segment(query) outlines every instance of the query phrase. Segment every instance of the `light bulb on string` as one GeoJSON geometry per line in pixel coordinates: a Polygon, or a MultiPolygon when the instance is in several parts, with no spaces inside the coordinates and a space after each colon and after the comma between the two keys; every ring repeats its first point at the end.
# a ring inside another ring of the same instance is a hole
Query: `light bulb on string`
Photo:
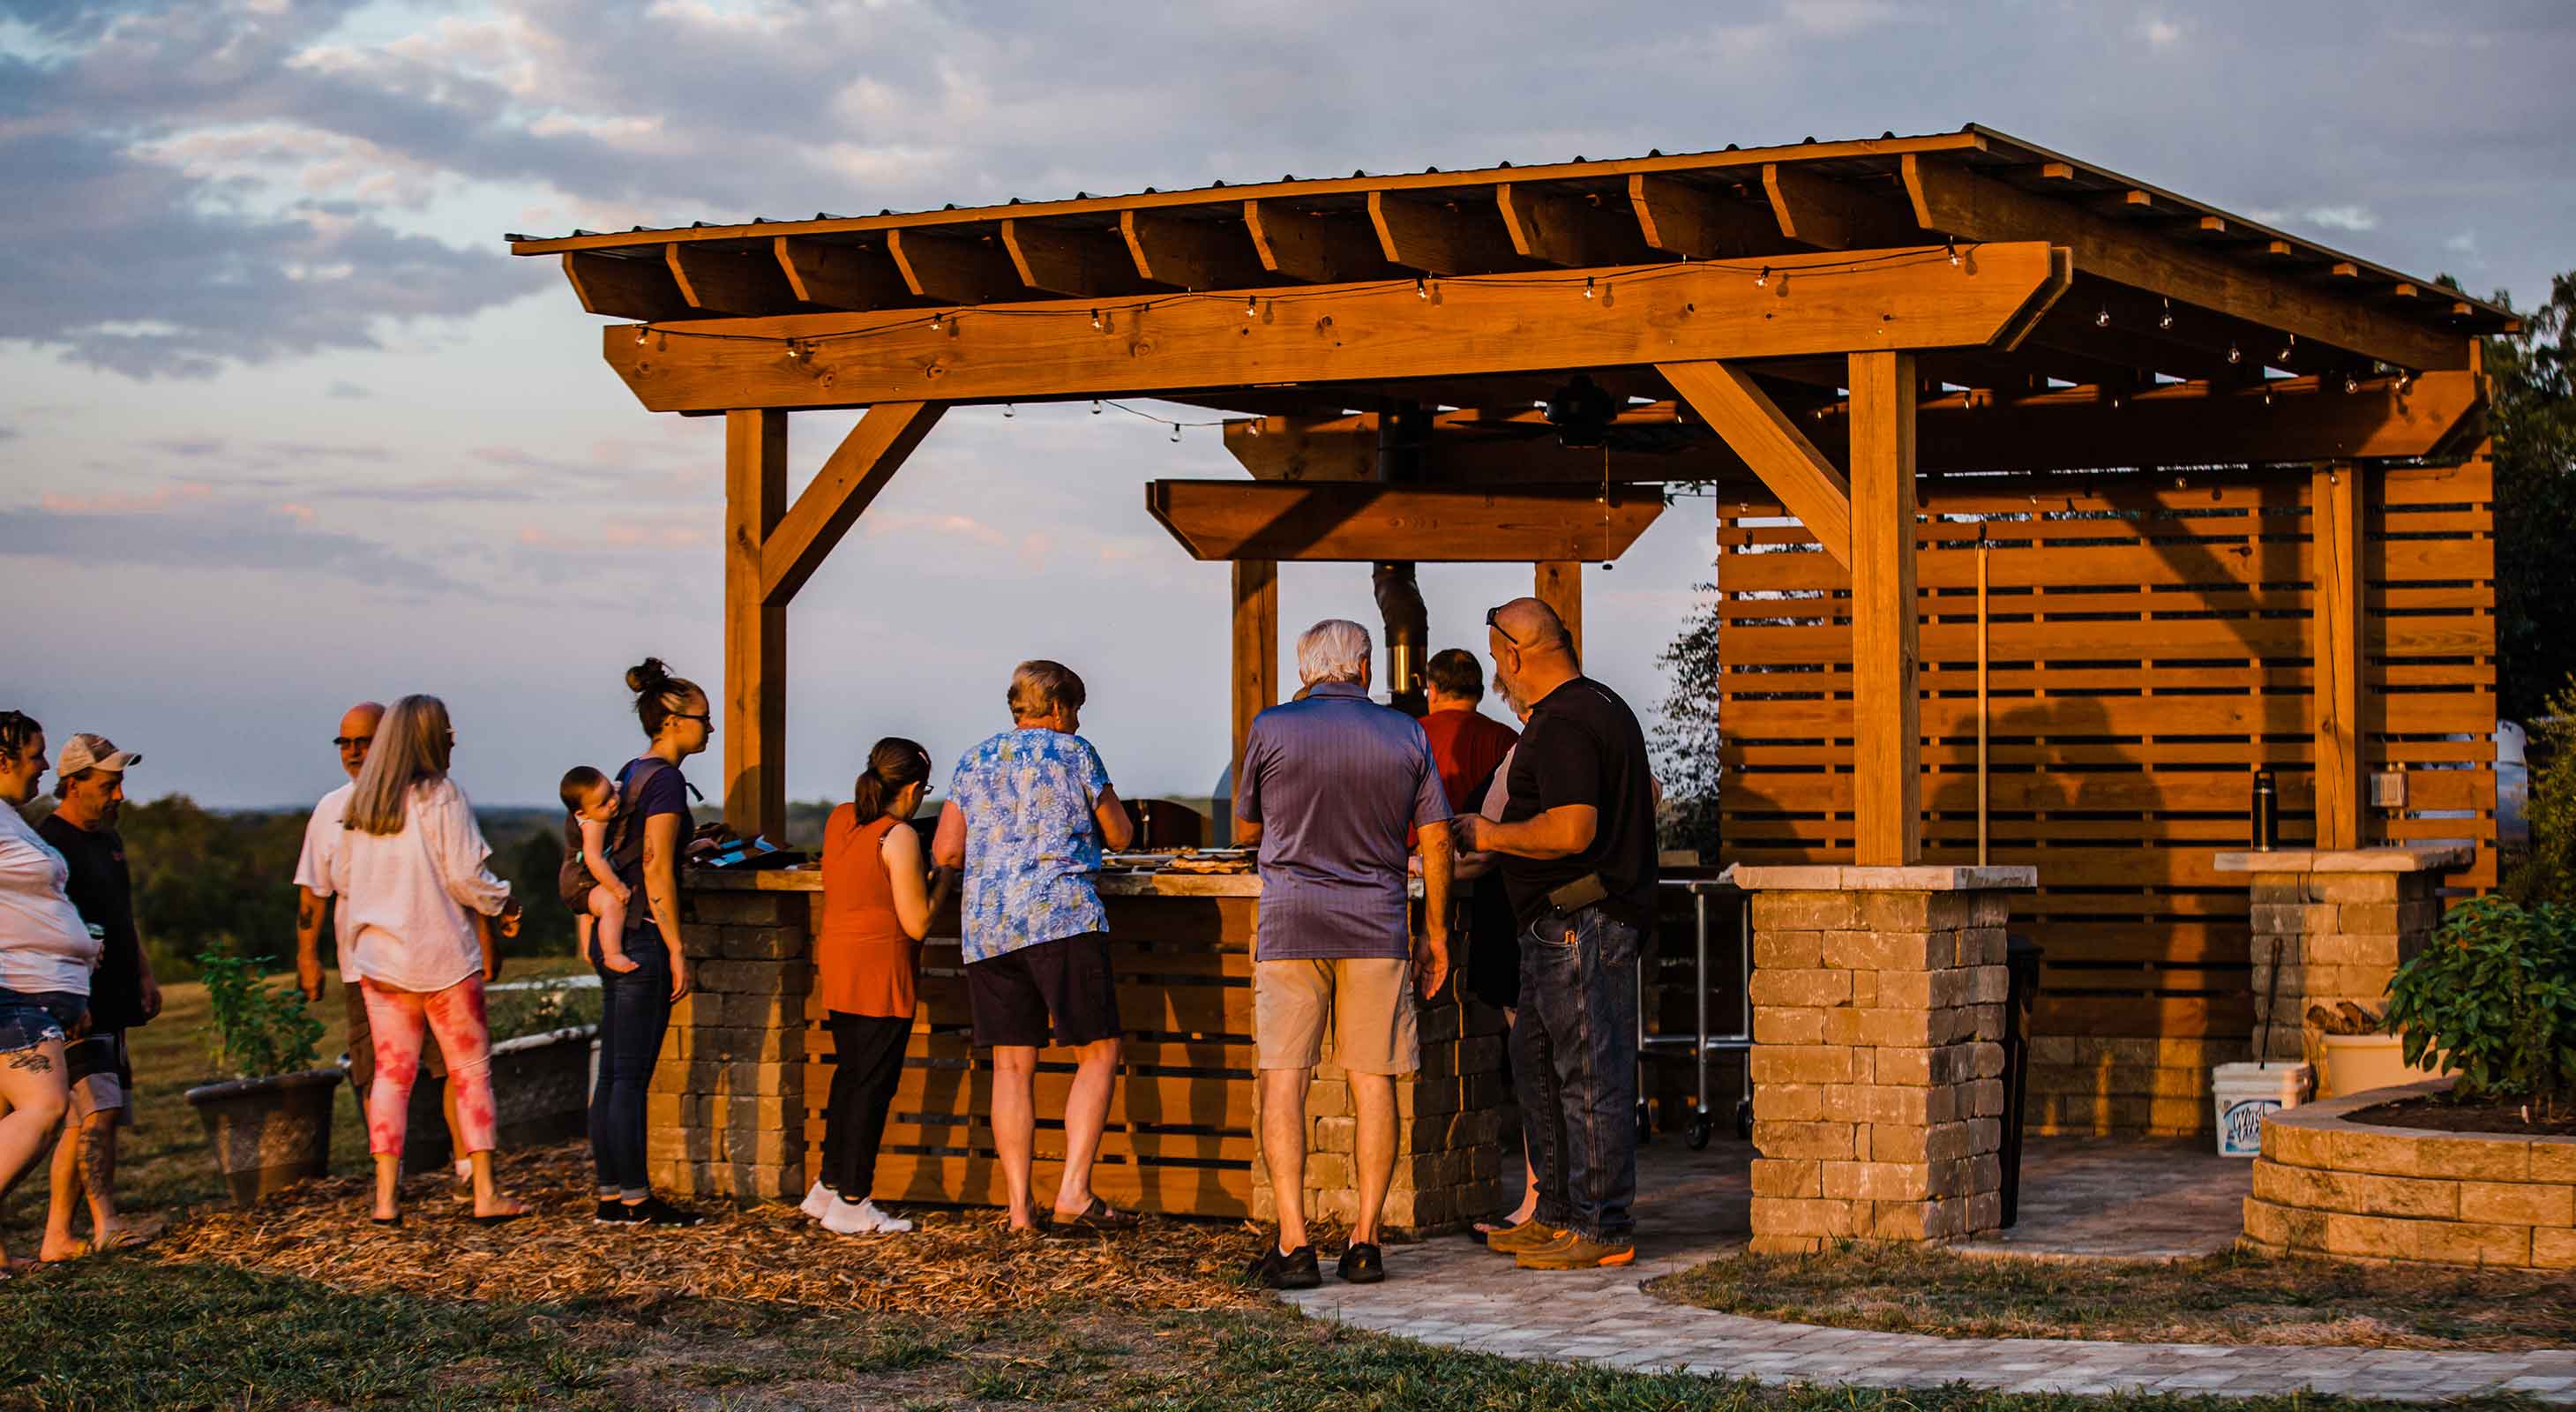
{"type": "Polygon", "coordinates": [[[1257,302],[1253,297],[1247,296],[1244,307],[1244,316],[1248,319],[1257,318],[1258,314],[1257,302]]]}
{"type": "Polygon", "coordinates": [[[1169,440],[1177,444],[1181,439],[1181,424],[1176,422],[1171,424],[1169,440]]]}
{"type": "Polygon", "coordinates": [[[2106,305],[2098,310],[2095,322],[2097,327],[2109,327],[2112,321],[2106,305]]]}
{"type": "Polygon", "coordinates": [[[1592,299],[1596,297],[1595,277],[1587,276],[1585,280],[1583,291],[1583,298],[1592,299]]]}
{"type": "Polygon", "coordinates": [[[1766,265],[1757,274],[1754,283],[1757,288],[1767,287],[1770,271],[1766,265]]]}
{"type": "Polygon", "coordinates": [[[802,344],[795,340],[788,340],[785,347],[785,356],[788,361],[793,362],[800,361],[805,355],[805,350],[802,344]]]}
{"type": "Polygon", "coordinates": [[[929,316],[929,328],[933,331],[940,331],[943,327],[943,317],[941,313],[935,312],[929,316]]]}
{"type": "Polygon", "coordinates": [[[2349,395],[2357,391],[2358,385],[2358,378],[2348,371],[2344,376],[2342,386],[2345,393],[2349,395]]]}
{"type": "Polygon", "coordinates": [[[2225,354],[2227,363],[2234,365],[2241,363],[2242,354],[2238,346],[2232,340],[2225,354]]]}
{"type": "Polygon", "coordinates": [[[1091,409],[1091,413],[1096,416],[1101,414],[1104,409],[1103,402],[1099,399],[1095,399],[1091,409]]]}
{"type": "Polygon", "coordinates": [[[1103,329],[1104,325],[1102,315],[1097,308],[1090,311],[1090,325],[1095,331],[1103,329]]]}
{"type": "Polygon", "coordinates": [[[1416,284],[1417,299],[1428,300],[1429,296],[1427,277],[1417,277],[1416,284]]]}
{"type": "Polygon", "coordinates": [[[1006,419],[1015,417],[1015,405],[1010,403],[1005,403],[1002,414],[1006,419]]]}
{"type": "Polygon", "coordinates": [[[1962,264],[1962,256],[1954,240],[1945,240],[1945,248],[1947,263],[1956,268],[1962,264]]]}
{"type": "Polygon", "coordinates": [[[2164,300],[2157,327],[2161,330],[2170,330],[2173,326],[2174,320],[2169,297],[2164,300]]]}
{"type": "Polygon", "coordinates": [[[2286,336],[2285,342],[2279,353],[2278,365],[2287,368],[2295,355],[2296,342],[2295,333],[2286,336]]]}
{"type": "Polygon", "coordinates": [[[635,341],[639,346],[647,343],[650,330],[650,326],[646,324],[638,324],[635,331],[635,341]]]}

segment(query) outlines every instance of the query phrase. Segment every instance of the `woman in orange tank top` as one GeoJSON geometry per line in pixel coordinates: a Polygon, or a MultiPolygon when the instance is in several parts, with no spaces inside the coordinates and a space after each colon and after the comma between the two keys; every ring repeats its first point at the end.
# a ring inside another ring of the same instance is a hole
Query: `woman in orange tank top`
{"type": "Polygon", "coordinates": [[[929,789],[930,756],[914,741],[890,737],[875,744],[850,802],[835,809],[827,822],[821,860],[824,896],[815,950],[817,982],[834,1045],[822,1173],[802,1205],[805,1212],[838,1234],[899,1233],[913,1226],[878,1209],[869,1198],[878,1149],[913,1027],[919,942],[948,893],[950,878],[943,872],[935,891],[927,881],[922,840],[908,821],[929,789]]]}

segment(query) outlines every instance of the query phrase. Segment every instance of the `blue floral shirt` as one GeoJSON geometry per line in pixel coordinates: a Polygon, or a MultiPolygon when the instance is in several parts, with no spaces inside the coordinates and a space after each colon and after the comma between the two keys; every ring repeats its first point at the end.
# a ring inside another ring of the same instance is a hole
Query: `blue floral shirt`
{"type": "Polygon", "coordinates": [[[1111,782],[1094,748],[1080,736],[1039,728],[1010,730],[984,741],[959,760],[950,784],[950,802],[963,813],[967,832],[962,906],[964,959],[970,963],[992,959],[1039,943],[1108,929],[1092,877],[1102,862],[1093,809],[1111,782]]]}

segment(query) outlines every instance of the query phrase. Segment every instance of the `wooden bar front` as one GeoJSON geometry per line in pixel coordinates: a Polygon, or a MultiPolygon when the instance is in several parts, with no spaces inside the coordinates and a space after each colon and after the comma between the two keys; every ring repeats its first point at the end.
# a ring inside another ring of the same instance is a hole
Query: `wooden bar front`
{"type": "MultiPolygon", "coordinates": [[[[1258,1168],[1252,975],[1260,882],[1255,875],[1106,874],[1098,884],[1108,914],[1124,1039],[1117,1086],[1092,1183],[1110,1203],[1167,1215],[1243,1219],[1270,1215],[1266,1178],[1258,1168]]],[[[796,1196],[818,1174],[834,1047],[811,982],[810,939],[822,896],[816,871],[688,874],[683,889],[693,917],[689,950],[703,983],[673,1022],[681,1034],[657,1075],[656,1176],[680,1189],[773,1199],[796,1196]],[[744,984],[776,984],[774,1000],[742,993],[744,984]],[[757,960],[730,959],[744,949],[782,953],[757,960]]],[[[919,1010],[870,1195],[881,1202],[1000,1206],[1005,1191],[989,1128],[991,1067],[974,1052],[954,906],[935,919],[923,947],[919,1010]]],[[[1501,1017],[1451,988],[1421,1013],[1422,1071],[1398,1082],[1399,1156],[1387,1213],[1389,1225],[1426,1231],[1489,1212],[1500,1198],[1501,1017]]],[[[1354,1198],[1349,1169],[1353,1120],[1341,1076],[1328,1057],[1309,1094],[1309,1214],[1347,1219],[1354,1198]]],[[[1052,1193],[1063,1149],[1062,1108],[1075,1065],[1072,1051],[1050,1047],[1039,1052],[1034,1188],[1042,1200],[1052,1193]]]]}

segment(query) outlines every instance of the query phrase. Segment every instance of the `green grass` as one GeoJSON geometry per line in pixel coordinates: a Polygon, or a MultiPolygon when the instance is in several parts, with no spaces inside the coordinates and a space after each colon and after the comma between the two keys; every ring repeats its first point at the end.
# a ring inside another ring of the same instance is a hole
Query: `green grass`
{"type": "Polygon", "coordinates": [[[2237,1344],[2355,1344],[2395,1347],[2501,1350],[2576,1347],[2576,1273],[2415,1266],[2366,1266],[2232,1254],[2176,1263],[1979,1259],[1930,1249],[1854,1245],[1811,1256],[1731,1256],[1664,1279],[1651,1287],[1660,1297],[1730,1313],[1832,1326],[1965,1337],[2028,1337],[2237,1344]]]}

